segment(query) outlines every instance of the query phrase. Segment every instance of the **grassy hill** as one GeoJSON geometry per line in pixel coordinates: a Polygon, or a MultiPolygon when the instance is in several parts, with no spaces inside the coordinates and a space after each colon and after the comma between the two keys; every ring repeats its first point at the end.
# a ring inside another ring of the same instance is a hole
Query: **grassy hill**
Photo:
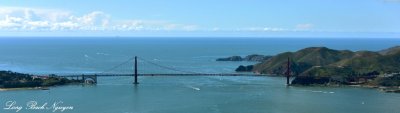
{"type": "MultiPolygon", "coordinates": [[[[294,80],[294,83],[300,83],[299,79],[305,78],[309,79],[314,78],[328,77],[330,81],[340,82],[342,83],[357,82],[359,78],[372,78],[387,73],[395,73],[400,72],[400,46],[396,46],[391,48],[376,52],[372,51],[357,51],[355,52],[347,50],[335,50],[324,47],[311,47],[307,48],[294,52],[287,52],[279,54],[271,58],[260,63],[254,65],[252,71],[258,73],[279,75],[283,75],[286,69],[287,58],[290,58],[291,61],[292,75],[297,76],[298,80],[294,80]]],[[[303,82],[308,80],[302,80],[303,82]]]]}
{"type": "Polygon", "coordinates": [[[325,47],[309,47],[311,48],[306,48],[298,51],[296,52],[287,52],[279,54],[275,56],[270,59],[263,62],[255,65],[253,70],[254,72],[272,74],[282,74],[285,72],[286,66],[287,58],[290,58],[292,62],[291,65],[293,71],[296,75],[300,74],[310,68],[314,66],[325,66],[334,63],[338,62],[343,59],[347,59],[352,57],[354,53],[350,51],[346,50],[341,51],[337,50],[333,50],[325,47]]]}
{"type": "Polygon", "coordinates": [[[394,47],[393,47],[379,51],[378,52],[383,55],[388,55],[398,53],[400,50],[400,46],[396,46],[394,47]]]}

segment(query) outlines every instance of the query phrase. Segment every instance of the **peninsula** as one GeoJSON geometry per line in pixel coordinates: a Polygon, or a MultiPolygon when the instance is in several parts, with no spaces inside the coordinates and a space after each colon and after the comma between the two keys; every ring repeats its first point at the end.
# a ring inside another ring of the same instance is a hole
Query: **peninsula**
{"type": "Polygon", "coordinates": [[[0,71],[0,88],[4,89],[17,88],[31,88],[46,87],[53,86],[70,84],[75,83],[80,83],[80,81],[76,80],[71,80],[64,78],[56,77],[58,76],[51,74],[53,75],[40,76],[14,72],[10,71],[0,71]]]}
{"type": "Polygon", "coordinates": [[[371,86],[400,87],[400,46],[394,47],[379,51],[360,51],[340,50],[336,50],[325,47],[311,47],[302,49],[295,52],[286,52],[275,55],[254,65],[244,66],[240,66],[235,70],[240,72],[244,71],[279,76],[284,76],[284,71],[285,73],[287,59],[290,58],[291,62],[291,75],[296,78],[292,81],[293,85],[359,85],[371,86]]]}

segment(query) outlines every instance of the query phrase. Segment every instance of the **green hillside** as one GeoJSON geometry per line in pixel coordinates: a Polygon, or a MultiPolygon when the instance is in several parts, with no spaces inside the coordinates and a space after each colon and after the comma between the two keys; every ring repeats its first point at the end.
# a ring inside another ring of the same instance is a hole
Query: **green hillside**
{"type": "MultiPolygon", "coordinates": [[[[298,76],[297,79],[302,79],[306,78],[309,79],[313,77],[328,77],[330,81],[340,82],[342,83],[359,82],[360,78],[364,78],[369,79],[373,78],[378,77],[378,75],[394,73],[400,72],[400,46],[395,47],[376,52],[370,51],[357,51],[355,52],[347,50],[335,50],[324,47],[311,47],[307,48],[294,52],[287,52],[279,54],[269,59],[255,65],[254,66],[252,71],[258,73],[266,74],[283,75],[286,69],[287,58],[290,58],[291,62],[292,76],[298,76]]],[[[294,80],[294,83],[299,83],[299,80],[294,80]]],[[[301,81],[307,81],[306,79],[301,81]]]]}
{"type": "Polygon", "coordinates": [[[253,70],[254,72],[271,74],[279,74],[277,75],[284,73],[286,66],[287,58],[290,58],[292,62],[291,67],[292,67],[292,71],[297,75],[314,66],[324,66],[338,62],[343,59],[347,59],[352,57],[354,54],[353,52],[346,50],[340,51],[331,49],[324,47],[309,47],[311,48],[306,48],[298,51],[296,52],[286,52],[275,56],[270,59],[263,62],[255,65],[253,70]]]}

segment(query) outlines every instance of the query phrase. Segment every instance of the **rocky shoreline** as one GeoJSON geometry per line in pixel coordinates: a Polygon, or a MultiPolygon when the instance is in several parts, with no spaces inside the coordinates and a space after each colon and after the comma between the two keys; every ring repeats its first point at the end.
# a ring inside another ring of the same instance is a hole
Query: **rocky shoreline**
{"type": "Polygon", "coordinates": [[[8,91],[23,90],[49,90],[49,87],[24,87],[22,88],[0,88],[0,91],[8,91]]]}

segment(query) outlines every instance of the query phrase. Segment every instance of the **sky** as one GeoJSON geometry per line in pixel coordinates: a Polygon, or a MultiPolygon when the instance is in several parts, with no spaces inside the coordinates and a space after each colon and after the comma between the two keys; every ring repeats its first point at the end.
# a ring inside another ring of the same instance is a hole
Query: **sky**
{"type": "Polygon", "coordinates": [[[141,37],[145,36],[152,37],[264,37],[385,37],[400,38],[400,0],[28,0],[24,1],[16,0],[0,0],[0,37],[21,36],[29,37],[54,36],[77,36],[100,37],[118,36],[125,37],[141,37]]]}

